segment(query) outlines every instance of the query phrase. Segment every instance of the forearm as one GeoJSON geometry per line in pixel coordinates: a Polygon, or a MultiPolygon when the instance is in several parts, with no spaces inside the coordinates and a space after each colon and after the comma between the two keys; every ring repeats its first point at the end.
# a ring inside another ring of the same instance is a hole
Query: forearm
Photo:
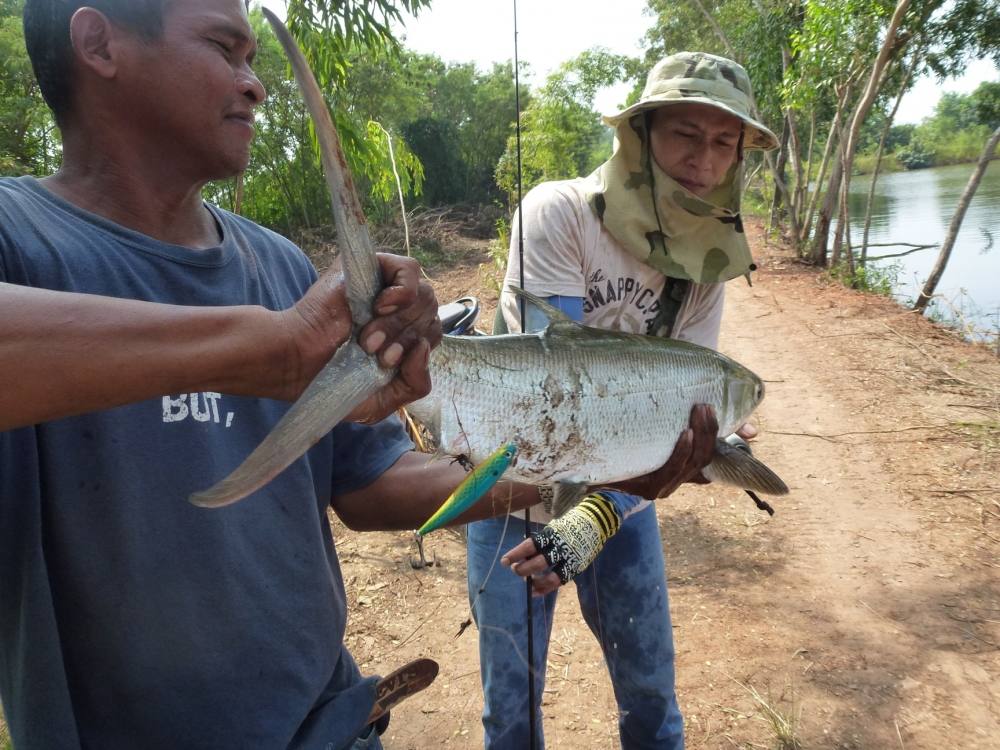
{"type": "MultiPolygon", "coordinates": [[[[362,489],[334,498],[332,504],[338,515],[348,527],[357,530],[405,530],[418,528],[436,511],[466,476],[466,471],[448,457],[437,458],[424,454],[410,452],[405,454],[373,483],[362,489]]],[[[500,481],[482,499],[448,525],[456,525],[501,515],[510,510],[520,510],[540,502],[536,486],[500,481]]]]}
{"type": "Polygon", "coordinates": [[[0,283],[0,431],[167,394],[210,390],[243,395],[280,395],[292,379],[285,362],[294,362],[286,337],[282,335],[280,315],[258,307],[185,307],[36,289],[0,283]]]}

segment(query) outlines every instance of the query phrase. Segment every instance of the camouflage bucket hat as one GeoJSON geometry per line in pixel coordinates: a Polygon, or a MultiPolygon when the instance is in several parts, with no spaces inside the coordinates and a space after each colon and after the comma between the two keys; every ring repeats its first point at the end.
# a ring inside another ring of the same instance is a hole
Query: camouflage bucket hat
{"type": "Polygon", "coordinates": [[[737,117],[745,124],[744,148],[770,150],[778,147],[778,140],[773,132],[751,116],[752,90],[748,74],[742,66],[728,59],[705,53],[680,52],[660,60],[651,70],[639,101],[621,112],[602,118],[606,124],[616,127],[636,114],[674,103],[699,103],[713,106],[737,117]]]}

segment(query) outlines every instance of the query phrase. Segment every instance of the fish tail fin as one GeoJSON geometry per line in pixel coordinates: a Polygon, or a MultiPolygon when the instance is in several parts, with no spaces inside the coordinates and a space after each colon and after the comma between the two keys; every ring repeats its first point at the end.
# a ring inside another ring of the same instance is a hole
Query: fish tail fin
{"type": "Polygon", "coordinates": [[[263,486],[303,454],[362,402],[386,383],[392,374],[380,370],[372,357],[366,354],[355,342],[344,343],[275,427],[242,464],[227,477],[208,489],[191,495],[190,502],[201,507],[220,507],[233,503],[263,486]]]}
{"type": "Polygon", "coordinates": [[[295,78],[314,125],[338,235],[348,300],[355,329],[360,328],[372,318],[372,304],[382,285],[381,272],[355,185],[342,150],[341,143],[322,92],[303,54],[283,23],[268,8],[263,8],[263,13],[270,24],[292,67],[295,78]]]}

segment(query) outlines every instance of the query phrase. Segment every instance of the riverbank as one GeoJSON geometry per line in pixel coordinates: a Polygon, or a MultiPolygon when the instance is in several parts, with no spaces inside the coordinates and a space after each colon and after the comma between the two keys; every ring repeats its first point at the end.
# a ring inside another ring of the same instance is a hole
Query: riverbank
{"type": "MultiPolygon", "coordinates": [[[[678,691],[691,748],[774,747],[780,734],[806,748],[993,748],[1000,742],[1000,598],[996,561],[1000,547],[1000,363],[982,348],[968,344],[887,300],[854,292],[795,262],[786,248],[765,244],[756,221],[748,226],[761,268],[751,289],[741,282],[731,283],[721,348],[764,376],[769,392],[758,418],[763,432],[755,450],[793,487],[790,497],[773,502],[778,512],[768,519],[739,491],[691,486],[657,505],[668,563],[678,660],[678,691]]],[[[334,524],[352,608],[348,640],[364,671],[384,673],[410,659],[426,655],[441,662],[441,675],[428,690],[398,708],[386,736],[386,748],[481,747],[480,702],[475,628],[456,635],[468,615],[462,542],[458,532],[446,531],[427,540],[441,565],[421,572],[409,569],[409,534],[356,534],[334,524]]],[[[598,647],[583,622],[570,584],[563,592],[554,622],[544,706],[548,748],[617,748],[616,708],[598,647]]],[[[442,300],[473,293],[484,301],[483,321],[491,320],[495,296],[483,286],[479,264],[488,261],[481,245],[466,247],[451,268],[429,272],[442,300]]]]}

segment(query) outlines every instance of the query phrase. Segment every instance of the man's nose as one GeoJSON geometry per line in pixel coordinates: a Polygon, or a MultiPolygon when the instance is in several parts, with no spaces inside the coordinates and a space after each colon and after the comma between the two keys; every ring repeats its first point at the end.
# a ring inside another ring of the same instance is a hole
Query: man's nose
{"type": "Polygon", "coordinates": [[[688,161],[700,171],[708,169],[711,163],[711,150],[707,141],[699,138],[692,143],[688,154],[688,161]]]}
{"type": "Polygon", "coordinates": [[[261,104],[266,99],[267,93],[265,88],[259,79],[250,67],[246,66],[241,72],[237,80],[237,84],[240,92],[250,100],[254,106],[261,104]]]}

